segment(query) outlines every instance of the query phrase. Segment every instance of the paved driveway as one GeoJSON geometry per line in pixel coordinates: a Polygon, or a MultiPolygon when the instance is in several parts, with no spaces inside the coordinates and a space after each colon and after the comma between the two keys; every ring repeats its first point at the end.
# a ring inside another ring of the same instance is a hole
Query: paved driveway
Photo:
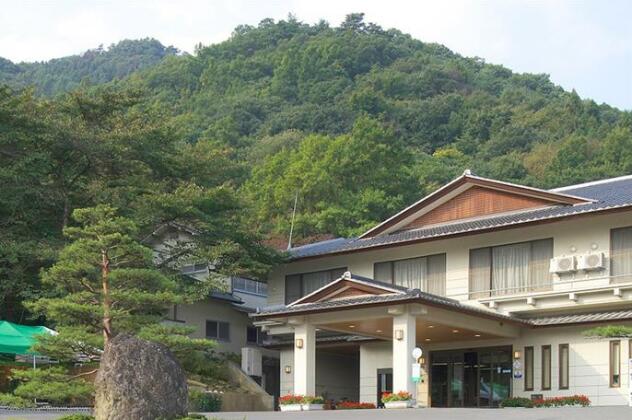
{"type": "MultiPolygon", "coordinates": [[[[350,420],[371,420],[375,419],[396,420],[527,420],[632,420],[632,408],[624,407],[592,407],[590,408],[505,409],[417,409],[395,410],[358,410],[307,412],[255,412],[233,413],[213,413],[209,418],[221,420],[350,420]]],[[[0,410],[0,420],[52,420],[61,417],[62,413],[9,412],[0,410]]]]}

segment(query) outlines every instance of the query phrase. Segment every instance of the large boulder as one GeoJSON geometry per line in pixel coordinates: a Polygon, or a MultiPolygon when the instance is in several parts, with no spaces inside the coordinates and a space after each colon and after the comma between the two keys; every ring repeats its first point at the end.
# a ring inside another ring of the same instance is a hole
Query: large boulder
{"type": "Polygon", "coordinates": [[[188,393],[186,375],[170,351],[163,345],[147,341],[128,335],[119,335],[109,341],[104,351],[96,378],[95,415],[96,420],[139,420],[172,419],[187,415],[188,393]]]}

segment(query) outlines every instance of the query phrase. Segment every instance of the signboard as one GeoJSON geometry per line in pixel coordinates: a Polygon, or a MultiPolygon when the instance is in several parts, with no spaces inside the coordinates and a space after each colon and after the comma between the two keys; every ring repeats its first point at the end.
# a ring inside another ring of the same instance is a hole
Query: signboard
{"type": "Polygon", "coordinates": [[[629,397],[629,406],[632,407],[632,356],[629,360],[629,366],[628,371],[629,377],[628,381],[629,397]]]}
{"type": "Polygon", "coordinates": [[[412,366],[412,381],[416,383],[420,382],[421,380],[421,365],[418,363],[413,363],[412,366]]]}
{"type": "Polygon", "coordinates": [[[522,362],[521,364],[520,360],[515,360],[513,363],[513,375],[514,379],[520,379],[523,377],[522,368],[522,362]]]}

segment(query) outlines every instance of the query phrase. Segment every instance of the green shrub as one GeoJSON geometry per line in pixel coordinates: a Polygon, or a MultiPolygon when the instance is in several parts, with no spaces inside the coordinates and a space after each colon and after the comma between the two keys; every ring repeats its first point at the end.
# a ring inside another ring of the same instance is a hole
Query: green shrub
{"type": "Polygon", "coordinates": [[[13,392],[17,396],[31,400],[36,399],[46,401],[54,405],[69,406],[88,406],[92,405],[93,394],[94,390],[93,384],[81,379],[74,379],[68,374],[66,369],[62,367],[51,367],[26,370],[12,370],[12,377],[21,382],[13,392]]]}
{"type": "Polygon", "coordinates": [[[189,408],[191,411],[206,412],[218,412],[221,408],[221,398],[219,395],[211,393],[198,390],[189,390],[189,408]]]}
{"type": "Polygon", "coordinates": [[[0,406],[6,406],[12,408],[31,408],[36,406],[36,404],[30,400],[17,396],[10,394],[0,394],[0,406]]]}
{"type": "Polygon", "coordinates": [[[512,398],[508,398],[504,399],[501,403],[501,407],[522,407],[531,408],[535,405],[531,399],[522,397],[514,397],[512,398]]]}
{"type": "Polygon", "coordinates": [[[85,414],[69,414],[71,415],[66,415],[59,418],[56,420],[92,420],[96,419],[93,416],[85,414]]]}
{"type": "Polygon", "coordinates": [[[535,407],[550,407],[573,406],[580,406],[585,407],[590,406],[591,402],[587,396],[583,395],[575,395],[571,396],[559,397],[546,398],[534,401],[533,403],[535,407]]]}
{"type": "Polygon", "coordinates": [[[176,419],[179,420],[208,420],[206,416],[199,414],[189,414],[185,417],[183,417],[176,419]]]}

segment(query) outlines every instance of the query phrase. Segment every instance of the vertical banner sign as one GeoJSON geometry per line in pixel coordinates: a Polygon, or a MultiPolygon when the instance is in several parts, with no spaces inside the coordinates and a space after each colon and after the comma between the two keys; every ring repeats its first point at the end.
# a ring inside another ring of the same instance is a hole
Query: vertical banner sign
{"type": "Polygon", "coordinates": [[[418,363],[413,363],[412,366],[412,381],[416,383],[420,382],[421,378],[421,365],[418,363]]]}
{"type": "Polygon", "coordinates": [[[629,403],[629,406],[632,407],[632,355],[630,355],[628,371],[629,376],[628,381],[629,403]]]}

